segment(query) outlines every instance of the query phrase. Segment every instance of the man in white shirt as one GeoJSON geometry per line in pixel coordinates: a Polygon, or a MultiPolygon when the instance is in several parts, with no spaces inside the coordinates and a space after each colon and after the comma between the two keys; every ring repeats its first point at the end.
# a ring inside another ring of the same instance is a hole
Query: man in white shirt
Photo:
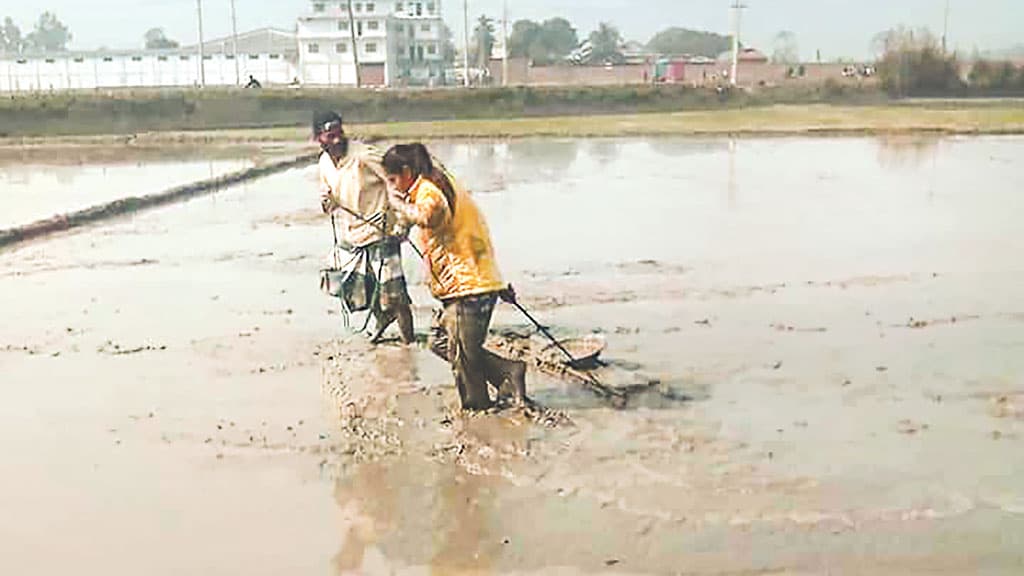
{"type": "Polygon", "coordinates": [[[379,302],[372,307],[377,323],[377,328],[373,340],[379,340],[388,326],[397,319],[403,341],[410,344],[414,339],[411,307],[401,260],[401,244],[406,232],[399,224],[388,203],[386,178],[381,162],[384,154],[372,146],[349,140],[344,133],[341,116],[335,112],[326,111],[313,114],[313,135],[323,151],[319,161],[319,175],[322,209],[333,216],[342,244],[352,252],[366,251],[372,272],[378,284],[379,302]]]}

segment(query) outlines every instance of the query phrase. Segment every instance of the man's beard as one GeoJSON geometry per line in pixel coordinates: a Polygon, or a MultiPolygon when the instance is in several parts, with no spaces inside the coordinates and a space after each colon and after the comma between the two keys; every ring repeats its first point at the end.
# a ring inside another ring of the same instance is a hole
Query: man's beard
{"type": "Polygon", "coordinates": [[[343,138],[336,144],[322,145],[322,149],[330,155],[331,155],[332,159],[336,161],[346,156],[349,148],[349,141],[347,138],[343,138]]]}

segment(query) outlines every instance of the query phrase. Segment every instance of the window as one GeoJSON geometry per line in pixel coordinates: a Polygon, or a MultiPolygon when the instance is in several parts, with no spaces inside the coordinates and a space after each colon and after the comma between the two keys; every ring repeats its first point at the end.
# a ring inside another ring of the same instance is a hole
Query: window
{"type": "Polygon", "coordinates": [[[404,11],[404,7],[402,2],[397,2],[395,6],[395,11],[398,12],[402,12],[404,11]]]}
{"type": "Polygon", "coordinates": [[[427,48],[427,53],[431,55],[435,55],[437,52],[437,46],[434,44],[429,44],[427,48]]]}
{"type": "Polygon", "coordinates": [[[362,37],[363,33],[363,23],[362,21],[358,21],[356,22],[357,28],[357,35],[362,37]]]}
{"type": "Polygon", "coordinates": [[[113,58],[108,56],[107,57],[103,57],[103,62],[112,62],[113,60],[113,58]]]}
{"type": "Polygon", "coordinates": [[[409,49],[409,59],[414,61],[416,53],[415,48],[414,46],[410,46],[409,49]]]}
{"type": "Polygon", "coordinates": [[[228,60],[233,60],[235,59],[235,55],[233,54],[226,54],[225,57],[228,60]]]}
{"type": "Polygon", "coordinates": [[[211,60],[213,59],[212,55],[206,55],[202,58],[205,60],[211,60]]]}
{"type": "Polygon", "coordinates": [[[431,2],[427,2],[427,9],[428,13],[432,14],[435,13],[435,3],[431,2]]]}
{"type": "Polygon", "coordinates": [[[373,3],[367,3],[366,6],[366,12],[371,13],[375,11],[375,4],[373,3]]]}
{"type": "MultiPolygon", "coordinates": [[[[82,63],[84,62],[84,58],[80,57],[75,57],[74,60],[75,63],[82,63]]],[[[165,59],[167,58],[165,57],[161,57],[165,59]]]]}
{"type": "Polygon", "coordinates": [[[191,58],[187,55],[182,55],[178,58],[182,61],[189,61],[190,59],[191,58]]]}
{"type": "Polygon", "coordinates": [[[421,31],[426,32],[430,32],[431,30],[431,25],[429,24],[422,24],[421,29],[421,31]]]}
{"type": "Polygon", "coordinates": [[[337,26],[339,31],[348,31],[349,28],[347,20],[339,20],[337,26]]]}
{"type": "Polygon", "coordinates": [[[163,55],[159,56],[158,57],[158,61],[166,61],[168,60],[167,56],[161,56],[163,55]]]}
{"type": "Polygon", "coordinates": [[[324,12],[325,8],[325,4],[323,3],[314,3],[313,8],[314,12],[324,12]]]}
{"type": "Polygon", "coordinates": [[[403,24],[397,24],[395,28],[396,32],[400,33],[404,33],[405,29],[403,24]]]}
{"type": "Polygon", "coordinates": [[[270,53],[269,58],[273,60],[277,60],[281,58],[281,55],[279,54],[271,54],[270,53]]]}
{"type": "Polygon", "coordinates": [[[423,61],[424,57],[424,50],[423,46],[418,46],[417,49],[417,53],[418,59],[419,61],[423,61]]]}
{"type": "Polygon", "coordinates": [[[416,6],[415,10],[416,16],[422,16],[422,9],[423,7],[422,3],[417,3],[416,6]]]}
{"type": "Polygon", "coordinates": [[[335,47],[337,53],[346,53],[348,50],[348,44],[346,43],[337,43],[335,47]]]}
{"type": "Polygon", "coordinates": [[[49,64],[55,63],[55,60],[51,58],[48,58],[44,60],[47,63],[51,63],[49,64]]]}
{"type": "Polygon", "coordinates": [[[249,59],[252,60],[257,60],[260,58],[259,54],[249,54],[249,59]]]}
{"type": "Polygon", "coordinates": [[[315,43],[312,43],[308,45],[308,53],[314,54],[319,53],[319,45],[315,43]]]}
{"type": "Polygon", "coordinates": [[[379,22],[377,21],[368,21],[367,26],[368,30],[378,30],[379,28],[379,22]]]}
{"type": "Polygon", "coordinates": [[[358,12],[362,12],[363,5],[361,4],[363,3],[356,3],[355,6],[355,11],[358,12]]]}
{"type": "Polygon", "coordinates": [[[377,44],[375,43],[367,43],[365,47],[365,51],[368,53],[376,53],[377,51],[377,44]]]}

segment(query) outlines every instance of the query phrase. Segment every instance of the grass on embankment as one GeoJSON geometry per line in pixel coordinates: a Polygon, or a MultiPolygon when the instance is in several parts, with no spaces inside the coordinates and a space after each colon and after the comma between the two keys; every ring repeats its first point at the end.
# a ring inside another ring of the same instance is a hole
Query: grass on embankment
{"type": "MultiPolygon", "coordinates": [[[[667,113],[503,119],[487,119],[357,124],[348,126],[348,132],[359,138],[393,140],[548,136],[553,137],[590,137],[660,135],[707,135],[724,134],[757,135],[933,133],[962,134],[1024,134],[1024,101],[979,104],[963,103],[955,106],[946,101],[941,107],[924,104],[877,106],[783,106],[667,113]]],[[[1,144],[20,147],[48,147],[64,145],[150,147],[260,145],[284,147],[290,150],[303,150],[314,146],[309,140],[309,127],[297,127],[151,132],[130,137],[111,135],[6,139],[1,144]]]]}
{"type": "Polygon", "coordinates": [[[476,120],[379,124],[352,127],[352,131],[364,136],[388,139],[554,136],[579,137],[596,136],[661,135],[765,134],[852,133],[901,133],[924,132],[955,133],[1024,133],[1024,105],[1003,108],[993,107],[948,110],[901,106],[881,107],[849,107],[818,105],[814,106],[778,106],[759,108],[649,114],[515,119],[507,120],[476,120]]]}

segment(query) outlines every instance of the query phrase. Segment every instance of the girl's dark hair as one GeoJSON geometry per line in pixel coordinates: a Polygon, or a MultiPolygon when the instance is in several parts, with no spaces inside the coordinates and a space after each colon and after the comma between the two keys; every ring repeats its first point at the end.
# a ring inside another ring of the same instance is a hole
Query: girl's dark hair
{"type": "Polygon", "coordinates": [[[420,143],[394,145],[385,153],[382,163],[386,172],[390,174],[400,174],[407,166],[411,171],[414,177],[422,177],[430,181],[440,188],[446,199],[452,212],[454,213],[456,196],[453,184],[444,171],[435,166],[426,147],[420,143]]]}

